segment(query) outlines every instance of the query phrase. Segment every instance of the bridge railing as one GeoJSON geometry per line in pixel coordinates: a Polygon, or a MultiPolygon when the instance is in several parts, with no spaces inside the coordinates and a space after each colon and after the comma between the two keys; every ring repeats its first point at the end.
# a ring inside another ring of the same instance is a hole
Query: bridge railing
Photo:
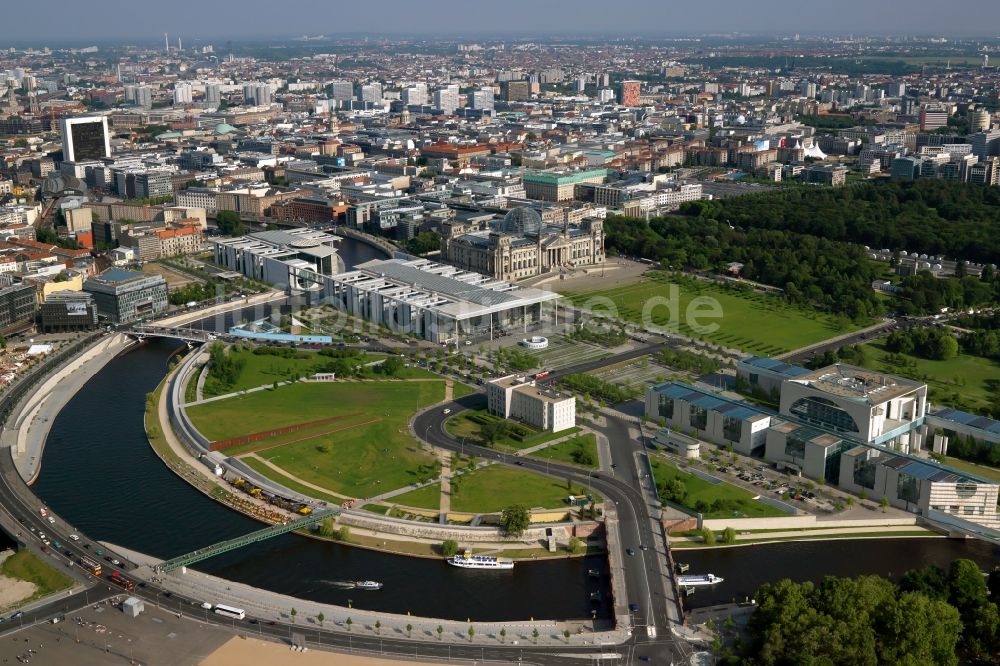
{"type": "Polygon", "coordinates": [[[160,571],[168,573],[179,568],[261,541],[312,525],[340,514],[339,510],[329,509],[315,512],[307,516],[283,524],[275,525],[232,539],[214,544],[210,546],[176,557],[164,562],[156,568],[160,571]]]}

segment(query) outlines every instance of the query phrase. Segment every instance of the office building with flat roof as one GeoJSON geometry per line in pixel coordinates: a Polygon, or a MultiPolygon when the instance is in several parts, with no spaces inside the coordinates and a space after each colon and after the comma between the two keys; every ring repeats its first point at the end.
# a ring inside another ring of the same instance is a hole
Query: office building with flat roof
{"type": "Polygon", "coordinates": [[[83,284],[84,291],[93,294],[99,317],[113,323],[125,323],[154,316],[168,308],[168,292],[166,282],[162,275],[150,275],[114,268],[106,271],[99,276],[87,279],[83,284]]]}
{"type": "Polygon", "coordinates": [[[110,140],[107,117],[103,116],[84,116],[65,118],[61,119],[60,124],[62,134],[63,152],[63,161],[74,162],[88,160],[97,160],[111,157],[110,140]]]}
{"type": "Polygon", "coordinates": [[[90,330],[96,328],[98,324],[98,316],[96,304],[93,294],[87,292],[66,290],[49,294],[40,308],[41,329],[47,332],[54,332],[80,330],[90,330]]]}
{"type": "Polygon", "coordinates": [[[16,333],[30,328],[34,322],[38,307],[36,286],[29,284],[15,284],[0,288],[0,334],[16,333]]]}
{"type": "Polygon", "coordinates": [[[234,238],[211,239],[215,262],[250,278],[297,291],[308,291],[320,295],[323,290],[322,277],[336,273],[341,269],[335,245],[341,238],[324,232],[303,228],[267,231],[234,238]]]}
{"type": "Polygon", "coordinates": [[[392,259],[372,261],[358,266],[355,270],[325,277],[324,302],[350,314],[399,333],[409,334],[438,343],[456,343],[463,341],[490,339],[505,331],[524,331],[545,318],[550,307],[554,318],[558,316],[556,303],[560,297],[552,292],[517,286],[479,274],[421,259],[413,260],[392,259]]]}
{"type": "Polygon", "coordinates": [[[488,409],[491,413],[506,419],[516,420],[543,431],[558,432],[575,427],[575,398],[537,386],[535,381],[522,375],[510,375],[487,382],[488,409]]]}

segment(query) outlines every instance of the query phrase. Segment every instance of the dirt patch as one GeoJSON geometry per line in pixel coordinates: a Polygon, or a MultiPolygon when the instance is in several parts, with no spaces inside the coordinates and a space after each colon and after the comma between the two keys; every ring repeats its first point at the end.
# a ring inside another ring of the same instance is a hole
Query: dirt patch
{"type": "MultiPolygon", "coordinates": [[[[295,665],[301,666],[397,666],[402,662],[384,659],[310,650],[304,653],[291,651],[287,646],[255,639],[233,638],[215,652],[201,662],[200,666],[244,666],[248,664],[267,664],[275,666],[295,665]]],[[[442,662],[428,662],[406,661],[413,666],[428,666],[442,662]]]]}
{"type": "MultiPolygon", "coordinates": [[[[0,575],[0,609],[5,609],[15,605],[22,600],[32,597],[35,593],[37,588],[35,584],[27,581],[23,581],[5,576],[0,575]]],[[[0,565],[15,553],[11,550],[0,552],[0,565]]]]}
{"type": "Polygon", "coordinates": [[[171,290],[198,281],[193,278],[160,264],[154,263],[145,263],[142,268],[143,273],[149,275],[159,275],[163,276],[171,290]]]}

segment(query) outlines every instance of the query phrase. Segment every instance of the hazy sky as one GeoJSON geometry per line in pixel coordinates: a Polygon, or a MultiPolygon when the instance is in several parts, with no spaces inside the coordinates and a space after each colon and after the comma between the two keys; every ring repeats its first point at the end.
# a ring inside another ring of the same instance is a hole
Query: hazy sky
{"type": "Polygon", "coordinates": [[[995,36],[1000,32],[1000,1],[996,0],[756,0],[495,0],[235,0],[42,0],[38,2],[7,0],[12,6],[5,9],[7,24],[0,27],[0,43],[24,41],[110,39],[134,42],[168,33],[190,40],[309,34],[332,35],[356,32],[441,35],[562,33],[670,35],[687,32],[826,33],[939,34],[995,36]]]}

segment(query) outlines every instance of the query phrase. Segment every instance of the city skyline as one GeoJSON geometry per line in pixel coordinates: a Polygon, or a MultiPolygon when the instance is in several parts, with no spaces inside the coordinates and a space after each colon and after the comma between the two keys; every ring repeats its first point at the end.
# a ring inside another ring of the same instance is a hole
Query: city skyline
{"type": "Polygon", "coordinates": [[[190,40],[295,36],[305,33],[315,35],[384,34],[462,38],[491,35],[503,36],[555,34],[653,36],[737,33],[759,35],[802,33],[819,35],[842,34],[941,35],[992,38],[996,34],[983,34],[983,27],[1000,22],[1000,5],[984,0],[966,2],[964,16],[976,19],[955,23],[952,7],[927,0],[914,0],[901,13],[897,5],[846,0],[837,4],[804,6],[787,0],[764,0],[751,4],[726,1],[707,6],[686,6],[675,11],[653,0],[634,0],[624,12],[607,12],[604,4],[591,0],[573,3],[559,2],[543,5],[514,0],[493,11],[450,0],[444,0],[428,7],[391,0],[377,5],[331,5],[313,0],[298,4],[300,20],[284,18],[279,30],[263,17],[274,10],[273,4],[252,0],[240,4],[238,14],[231,3],[208,4],[179,0],[166,15],[137,11],[134,5],[117,0],[107,3],[105,13],[96,14],[86,7],[66,0],[54,0],[49,4],[53,21],[41,24],[21,20],[15,41],[50,40],[151,40],[167,32],[190,40]],[[109,14],[115,17],[113,24],[106,21],[109,14]]]}

